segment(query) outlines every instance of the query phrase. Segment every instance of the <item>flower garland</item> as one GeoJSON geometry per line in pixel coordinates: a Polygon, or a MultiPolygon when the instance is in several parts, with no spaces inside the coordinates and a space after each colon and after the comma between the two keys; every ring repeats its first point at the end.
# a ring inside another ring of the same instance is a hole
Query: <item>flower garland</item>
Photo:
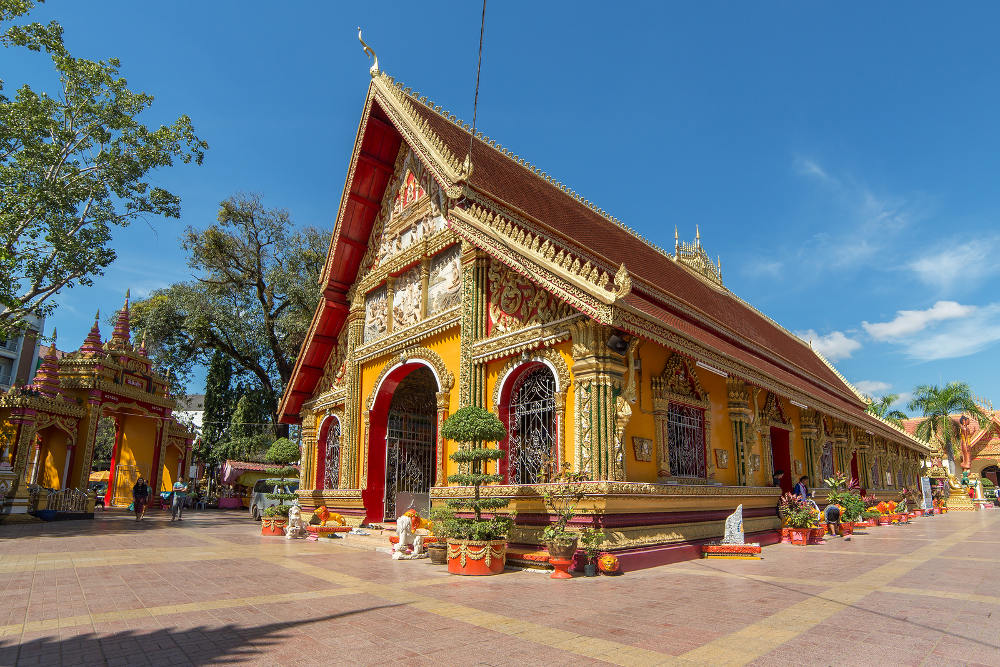
{"type": "Polygon", "coordinates": [[[476,561],[485,559],[485,566],[490,567],[493,558],[502,559],[505,555],[506,543],[497,547],[489,543],[472,545],[464,543],[456,543],[448,542],[447,557],[450,559],[460,557],[460,563],[462,567],[466,566],[467,558],[476,561]],[[474,551],[469,547],[478,548],[478,551],[474,551]]]}

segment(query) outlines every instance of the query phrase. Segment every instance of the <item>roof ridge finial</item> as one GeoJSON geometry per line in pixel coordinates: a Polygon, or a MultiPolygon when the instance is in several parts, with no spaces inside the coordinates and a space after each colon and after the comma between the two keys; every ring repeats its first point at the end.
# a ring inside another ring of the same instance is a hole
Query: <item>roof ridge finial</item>
{"type": "Polygon", "coordinates": [[[696,246],[699,247],[701,246],[700,239],[700,231],[699,226],[700,225],[696,224],[696,246]]]}
{"type": "Polygon", "coordinates": [[[102,344],[99,326],[100,310],[98,309],[95,315],[95,319],[91,329],[78,351],[86,353],[99,354],[102,352],[102,344]]]}
{"type": "Polygon", "coordinates": [[[375,52],[362,38],[362,28],[358,25],[358,38],[363,48],[365,54],[373,59],[373,63],[370,68],[370,73],[373,78],[377,76],[380,73],[377,56],[375,52]]]}
{"type": "Polygon", "coordinates": [[[675,258],[679,257],[679,250],[680,248],[678,227],[675,224],[675,258]]]}

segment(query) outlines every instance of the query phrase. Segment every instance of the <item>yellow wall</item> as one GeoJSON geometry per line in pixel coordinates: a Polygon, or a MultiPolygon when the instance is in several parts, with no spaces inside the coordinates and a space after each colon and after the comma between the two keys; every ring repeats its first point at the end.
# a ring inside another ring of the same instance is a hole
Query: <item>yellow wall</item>
{"type": "MultiPolygon", "coordinates": [[[[459,327],[456,327],[422,341],[420,346],[432,350],[438,354],[454,377],[454,384],[450,395],[449,413],[457,411],[459,407],[460,390],[459,385],[460,346],[459,327]]],[[[360,413],[357,426],[357,442],[364,443],[364,414],[367,409],[369,398],[375,390],[375,385],[379,380],[384,369],[398,363],[398,354],[391,354],[374,358],[361,365],[361,396],[360,413]]],[[[357,469],[358,475],[368,464],[368,449],[364,447],[364,457],[357,469]]],[[[446,460],[446,475],[455,472],[450,466],[455,464],[446,460]]],[[[354,481],[356,485],[360,483],[360,477],[354,481]]],[[[451,451],[446,444],[446,455],[451,451]]],[[[317,427],[321,424],[318,420],[317,427]]]]}
{"type": "Polygon", "coordinates": [[[174,482],[177,481],[177,473],[178,463],[181,459],[181,454],[176,447],[168,446],[165,451],[164,459],[161,463],[161,476],[160,491],[170,491],[174,482]]]}
{"type": "Polygon", "coordinates": [[[42,430],[43,445],[40,452],[38,482],[42,486],[55,489],[63,488],[61,477],[63,472],[67,450],[67,434],[60,429],[53,427],[42,430]]]}
{"type": "MultiPolygon", "coordinates": [[[[122,440],[119,446],[115,466],[137,466],[141,475],[148,480],[151,471],[156,435],[156,420],[135,415],[124,415],[120,418],[122,422],[122,440]]],[[[116,471],[115,488],[115,497],[120,500],[124,498],[131,499],[131,489],[135,478],[128,475],[119,475],[116,471]]]]}

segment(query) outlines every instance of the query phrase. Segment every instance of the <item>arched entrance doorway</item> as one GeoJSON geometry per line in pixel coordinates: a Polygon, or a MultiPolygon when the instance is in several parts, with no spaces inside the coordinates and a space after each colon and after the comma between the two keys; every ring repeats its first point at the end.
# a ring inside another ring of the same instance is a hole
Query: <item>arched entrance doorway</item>
{"type": "Polygon", "coordinates": [[[435,480],[437,432],[437,394],[439,385],[434,373],[425,365],[418,363],[406,363],[390,372],[381,383],[369,417],[370,421],[368,449],[368,483],[362,494],[368,521],[392,521],[412,505],[425,516],[429,508],[429,491],[435,480]]]}

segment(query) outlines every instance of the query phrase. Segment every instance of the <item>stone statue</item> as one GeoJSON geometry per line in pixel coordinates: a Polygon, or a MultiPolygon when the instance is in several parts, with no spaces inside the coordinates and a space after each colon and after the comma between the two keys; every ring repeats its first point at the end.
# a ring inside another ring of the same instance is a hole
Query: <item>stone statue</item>
{"type": "Polygon", "coordinates": [[[301,509],[297,504],[293,504],[289,510],[288,519],[288,523],[285,532],[286,539],[305,538],[308,534],[306,527],[301,515],[301,509]]]}
{"type": "Polygon", "coordinates": [[[424,558],[427,554],[423,552],[423,536],[416,532],[421,526],[422,521],[414,509],[410,509],[398,518],[396,524],[396,529],[398,540],[394,548],[392,556],[393,560],[408,559],[424,558]],[[412,546],[412,553],[406,554],[406,546],[412,546]]]}
{"type": "Polygon", "coordinates": [[[741,503],[732,514],[725,520],[725,533],[721,544],[736,544],[740,545],[745,544],[743,525],[742,508],[741,503]]]}

